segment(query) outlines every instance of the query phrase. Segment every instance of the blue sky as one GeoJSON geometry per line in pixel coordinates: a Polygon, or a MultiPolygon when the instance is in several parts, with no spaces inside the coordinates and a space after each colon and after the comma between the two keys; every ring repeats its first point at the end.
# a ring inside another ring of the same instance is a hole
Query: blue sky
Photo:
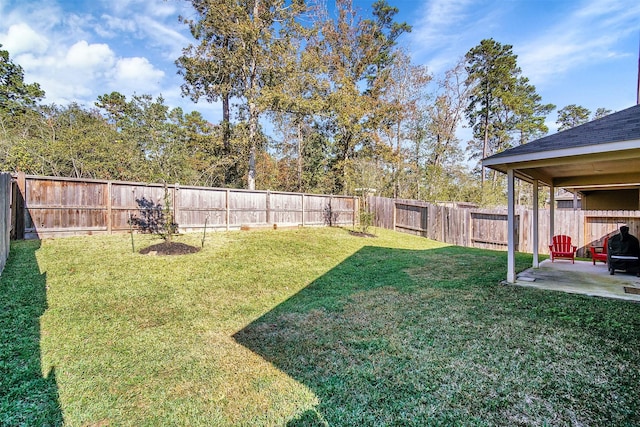
{"type": "MultiPolygon", "coordinates": [[[[415,63],[426,65],[437,78],[483,38],[493,38],[502,44],[511,44],[525,76],[535,85],[544,102],[556,104],[558,108],[575,103],[593,110],[603,107],[616,111],[635,105],[640,34],[640,2],[636,0],[387,0],[401,10],[398,18],[413,26],[412,33],[402,36],[400,43],[411,55],[415,63]]],[[[116,90],[128,96],[134,93],[163,95],[168,105],[182,107],[186,111],[199,110],[212,122],[220,121],[220,106],[203,102],[194,104],[180,94],[181,77],[176,74],[175,60],[192,40],[186,26],[178,22],[178,15],[190,16],[190,3],[183,0],[0,0],[0,43],[25,70],[26,80],[39,82],[47,95],[45,102],[65,105],[73,100],[91,106],[99,95],[116,90]]],[[[356,0],[355,5],[369,15],[372,1],[356,0]]],[[[547,118],[551,131],[555,131],[556,112],[547,118]]]]}

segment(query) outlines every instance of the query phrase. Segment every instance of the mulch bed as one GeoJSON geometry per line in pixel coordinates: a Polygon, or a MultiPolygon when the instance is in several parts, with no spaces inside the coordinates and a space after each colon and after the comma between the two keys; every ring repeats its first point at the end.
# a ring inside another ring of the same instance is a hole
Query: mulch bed
{"type": "Polygon", "coordinates": [[[144,248],[139,251],[140,254],[159,255],[181,255],[194,253],[200,251],[200,248],[189,245],[183,243],[175,242],[163,242],[144,248]]]}

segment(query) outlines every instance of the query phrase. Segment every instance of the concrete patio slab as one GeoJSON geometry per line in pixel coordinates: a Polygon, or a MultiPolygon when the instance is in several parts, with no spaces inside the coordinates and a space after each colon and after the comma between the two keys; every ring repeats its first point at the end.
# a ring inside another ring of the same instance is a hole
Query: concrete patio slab
{"type": "Polygon", "coordinates": [[[515,285],[580,294],[640,302],[640,278],[635,275],[616,271],[616,275],[610,276],[605,263],[598,263],[594,266],[591,261],[576,261],[573,265],[570,260],[557,260],[553,263],[549,260],[542,261],[539,268],[530,268],[517,275],[515,285]]]}

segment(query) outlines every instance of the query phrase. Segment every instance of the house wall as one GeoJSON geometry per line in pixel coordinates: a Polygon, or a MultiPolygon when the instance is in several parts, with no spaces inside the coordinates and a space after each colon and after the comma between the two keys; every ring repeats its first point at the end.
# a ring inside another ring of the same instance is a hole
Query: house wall
{"type": "MultiPolygon", "coordinates": [[[[573,209],[573,203],[574,203],[573,199],[569,200],[556,200],[557,202],[557,208],[560,209],[573,209]]],[[[582,203],[581,199],[577,199],[577,208],[581,210],[582,203]]]]}
{"type": "Polygon", "coordinates": [[[593,191],[585,193],[583,197],[583,209],[588,210],[636,210],[640,209],[640,194],[638,189],[626,189],[622,190],[593,191]]]}

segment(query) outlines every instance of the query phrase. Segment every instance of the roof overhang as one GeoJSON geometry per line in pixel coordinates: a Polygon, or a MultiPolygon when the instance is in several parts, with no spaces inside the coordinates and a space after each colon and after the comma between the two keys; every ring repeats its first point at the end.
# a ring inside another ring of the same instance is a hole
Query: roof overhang
{"type": "Polygon", "coordinates": [[[506,173],[508,169],[513,169],[516,177],[527,182],[537,180],[545,185],[575,189],[579,191],[600,189],[616,187],[623,188],[640,188],[640,139],[631,140],[553,150],[549,150],[532,153],[508,155],[508,151],[501,155],[495,155],[482,160],[483,166],[506,173]]]}

